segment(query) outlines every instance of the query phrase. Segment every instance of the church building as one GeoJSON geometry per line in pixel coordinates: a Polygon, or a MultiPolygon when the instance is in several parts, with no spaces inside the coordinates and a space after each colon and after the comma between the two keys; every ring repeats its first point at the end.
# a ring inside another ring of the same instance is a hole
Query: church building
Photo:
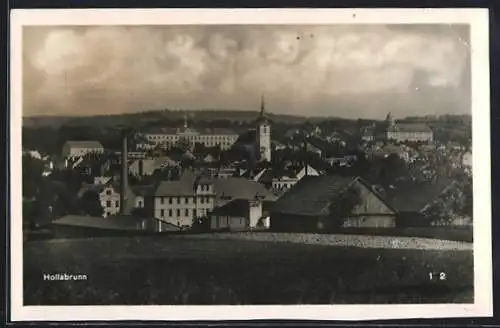
{"type": "Polygon", "coordinates": [[[270,123],[266,115],[265,110],[265,104],[264,97],[262,97],[261,102],[261,108],[259,116],[256,121],[256,142],[260,161],[266,161],[271,162],[271,130],[270,123]]]}
{"type": "Polygon", "coordinates": [[[403,142],[407,141],[418,142],[433,142],[433,132],[429,126],[425,123],[413,122],[395,122],[392,116],[389,112],[386,119],[387,128],[386,133],[386,139],[389,140],[403,142]]]}

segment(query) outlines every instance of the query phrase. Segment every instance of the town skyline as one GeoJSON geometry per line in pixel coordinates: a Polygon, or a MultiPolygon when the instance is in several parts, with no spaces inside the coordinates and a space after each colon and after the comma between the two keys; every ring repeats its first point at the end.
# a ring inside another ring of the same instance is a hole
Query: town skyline
{"type": "Polygon", "coordinates": [[[470,114],[470,68],[469,29],[466,25],[428,24],[424,25],[387,25],[257,26],[241,25],[219,26],[57,27],[25,27],[23,42],[23,116],[96,116],[148,112],[163,109],[197,111],[208,109],[257,112],[260,108],[261,95],[265,95],[267,112],[280,115],[351,118],[382,119],[390,111],[396,119],[411,116],[470,114]]]}

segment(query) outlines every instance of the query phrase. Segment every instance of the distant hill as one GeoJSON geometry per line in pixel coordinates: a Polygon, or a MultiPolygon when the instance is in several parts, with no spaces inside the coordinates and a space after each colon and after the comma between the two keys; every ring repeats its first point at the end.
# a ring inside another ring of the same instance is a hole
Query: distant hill
{"type": "MultiPolygon", "coordinates": [[[[204,110],[189,110],[185,111],[177,110],[162,110],[110,115],[86,116],[35,116],[23,118],[23,126],[28,127],[59,127],[62,125],[91,125],[101,127],[108,127],[120,125],[138,128],[142,126],[158,126],[181,122],[184,118],[184,116],[187,112],[190,122],[195,122],[203,121],[207,122],[221,120],[240,122],[250,122],[258,117],[258,111],[225,110],[209,109],[204,110]]],[[[332,117],[318,117],[310,118],[303,116],[288,115],[268,113],[268,117],[272,120],[280,123],[299,124],[306,122],[318,122],[327,119],[337,119],[332,117]]]]}

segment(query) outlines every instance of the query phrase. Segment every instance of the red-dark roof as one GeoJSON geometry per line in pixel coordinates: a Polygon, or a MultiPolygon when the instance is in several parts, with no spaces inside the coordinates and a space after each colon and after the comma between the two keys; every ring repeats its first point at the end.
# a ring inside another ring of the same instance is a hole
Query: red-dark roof
{"type": "Polygon", "coordinates": [[[303,178],[286,193],[280,198],[276,202],[270,211],[279,213],[299,215],[320,215],[323,211],[333,200],[344,192],[350,185],[354,181],[354,177],[348,177],[327,175],[325,176],[307,176],[303,178]]]}
{"type": "Polygon", "coordinates": [[[425,207],[438,198],[447,188],[456,186],[456,182],[445,179],[439,179],[432,182],[407,182],[397,185],[393,188],[389,188],[386,192],[386,198],[391,205],[399,212],[413,212],[417,213],[422,211],[425,207]]]}

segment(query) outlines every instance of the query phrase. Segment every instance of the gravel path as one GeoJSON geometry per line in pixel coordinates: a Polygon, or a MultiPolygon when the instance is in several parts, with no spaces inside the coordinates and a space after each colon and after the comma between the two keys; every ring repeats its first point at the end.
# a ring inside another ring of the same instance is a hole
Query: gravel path
{"type": "Polygon", "coordinates": [[[226,239],[247,240],[267,242],[299,243],[306,244],[352,247],[369,248],[396,249],[438,250],[473,250],[473,243],[433,239],[427,238],[405,237],[376,236],[358,235],[309,234],[305,233],[250,233],[246,232],[242,233],[232,232],[234,233],[218,233],[194,235],[189,236],[189,238],[214,239],[226,239]]]}

